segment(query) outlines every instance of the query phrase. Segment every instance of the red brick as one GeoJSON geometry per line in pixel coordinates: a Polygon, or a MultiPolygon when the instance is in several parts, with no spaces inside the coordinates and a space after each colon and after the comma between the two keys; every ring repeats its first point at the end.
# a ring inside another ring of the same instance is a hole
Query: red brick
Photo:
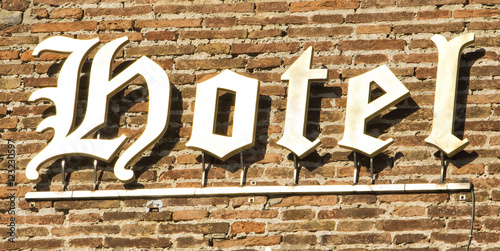
{"type": "Polygon", "coordinates": [[[104,241],[105,247],[123,247],[146,248],[168,248],[173,244],[169,238],[151,238],[147,237],[135,238],[128,238],[110,237],[106,237],[104,241]]]}
{"type": "Polygon", "coordinates": [[[292,2],[290,5],[290,12],[303,12],[319,10],[323,10],[348,9],[357,9],[359,6],[359,0],[335,0],[331,1],[319,1],[297,2],[292,2]]]}
{"type": "Polygon", "coordinates": [[[384,233],[379,233],[375,234],[369,233],[359,233],[361,234],[351,235],[338,234],[334,235],[323,235],[321,241],[322,244],[331,245],[335,245],[358,244],[364,244],[368,243],[373,244],[391,244],[391,238],[390,234],[384,233]]]}
{"type": "Polygon", "coordinates": [[[248,37],[254,39],[258,38],[273,37],[281,36],[285,33],[283,31],[276,29],[269,29],[265,30],[259,30],[251,31],[248,35],[248,37]]]}
{"type": "Polygon", "coordinates": [[[343,16],[339,14],[334,14],[330,15],[315,15],[310,18],[310,22],[314,24],[333,23],[342,23],[344,20],[343,16]]]}
{"type": "Polygon", "coordinates": [[[212,18],[206,18],[204,19],[204,23],[205,27],[231,27],[236,25],[237,23],[237,19],[233,17],[216,17],[212,18]]]}
{"type": "Polygon", "coordinates": [[[19,57],[19,51],[15,50],[0,50],[0,60],[18,59],[19,57]]]}
{"type": "Polygon", "coordinates": [[[218,210],[210,213],[210,218],[227,219],[246,219],[267,218],[276,218],[278,215],[278,211],[274,210],[218,210]]]}
{"type": "Polygon", "coordinates": [[[307,24],[308,22],[308,18],[303,16],[285,16],[281,17],[281,16],[276,17],[270,16],[272,17],[247,17],[239,19],[239,24],[242,25],[259,25],[280,24],[307,24]]]}
{"type": "Polygon", "coordinates": [[[202,21],[202,19],[173,19],[171,20],[136,20],[134,25],[136,29],[140,29],[148,27],[151,28],[162,28],[169,27],[186,28],[201,27],[202,21]]]}
{"type": "Polygon", "coordinates": [[[193,30],[188,30],[180,31],[180,38],[183,39],[216,39],[239,38],[246,38],[247,36],[247,30],[241,29],[233,29],[229,30],[197,30],[199,31],[193,30]]]}
{"type": "Polygon", "coordinates": [[[280,52],[297,52],[299,48],[299,42],[291,42],[289,43],[283,43],[261,44],[233,44],[231,51],[232,54],[254,54],[280,52]]]}
{"type": "Polygon", "coordinates": [[[174,211],[172,215],[172,220],[177,221],[184,221],[200,219],[207,218],[208,216],[208,211],[200,209],[201,210],[186,210],[174,211]]]}
{"type": "Polygon", "coordinates": [[[361,34],[376,34],[381,33],[383,34],[390,33],[392,29],[392,26],[390,25],[361,25],[357,27],[356,28],[356,33],[361,34]]]}
{"type": "Polygon", "coordinates": [[[116,30],[122,31],[132,29],[133,27],[133,21],[131,20],[114,20],[112,21],[103,21],[99,22],[99,29],[104,31],[111,30],[115,31],[116,30]]]}
{"type": "Polygon", "coordinates": [[[451,11],[447,10],[433,10],[431,11],[419,11],[417,14],[417,19],[420,20],[424,20],[442,18],[450,18],[452,13],[451,11]]]}
{"type": "Polygon", "coordinates": [[[33,65],[23,64],[1,64],[0,67],[0,75],[18,75],[25,74],[25,75],[29,74],[33,72],[33,65]]]}
{"type": "Polygon", "coordinates": [[[380,230],[387,231],[408,231],[423,230],[440,229],[444,228],[445,224],[444,220],[421,219],[415,220],[381,220],[376,222],[376,228],[380,230]]]}
{"type": "Polygon", "coordinates": [[[175,240],[177,244],[176,247],[179,248],[194,248],[207,247],[209,246],[209,242],[208,239],[195,239],[194,237],[188,236],[190,237],[180,237],[175,240]]]}
{"type": "Polygon", "coordinates": [[[460,22],[456,22],[452,23],[441,23],[423,24],[401,25],[394,25],[393,30],[394,33],[402,33],[406,34],[417,33],[432,33],[455,32],[462,32],[465,27],[464,23],[460,22]]]}
{"type": "Polygon", "coordinates": [[[142,15],[147,14],[151,12],[151,6],[144,5],[144,6],[125,7],[115,8],[91,8],[85,9],[84,14],[85,12],[85,16],[127,16],[142,15]]]}
{"type": "Polygon", "coordinates": [[[284,12],[289,10],[289,5],[285,2],[264,2],[260,3],[256,3],[256,11],[259,12],[284,12]]]}
{"type": "Polygon", "coordinates": [[[54,19],[81,19],[83,16],[83,10],[79,8],[68,8],[64,9],[55,9],[50,12],[49,17],[49,18],[54,19]]]}
{"type": "Polygon", "coordinates": [[[195,47],[191,45],[164,45],[162,46],[152,46],[132,47],[126,49],[126,55],[131,57],[149,56],[154,55],[152,56],[167,55],[176,55],[193,54],[195,47]]]}
{"type": "Polygon", "coordinates": [[[231,233],[233,236],[238,234],[241,233],[264,233],[265,231],[265,225],[267,224],[260,222],[236,222],[231,225],[231,233]]]}
{"type": "Polygon", "coordinates": [[[371,208],[351,208],[347,209],[340,209],[326,210],[322,210],[318,212],[318,219],[324,219],[345,218],[354,218],[358,219],[373,218],[378,218],[380,215],[385,213],[385,209],[371,208]]]}
{"type": "Polygon", "coordinates": [[[414,18],[415,17],[415,13],[411,12],[387,12],[383,13],[362,13],[350,14],[346,15],[345,21],[348,23],[369,23],[383,21],[393,21],[410,20],[414,18]]]}
{"type": "MultiPolygon", "coordinates": [[[[106,43],[121,37],[126,36],[127,36],[129,41],[139,41],[143,40],[142,33],[134,32],[128,32],[124,33],[101,33],[97,35],[97,36],[102,43],[106,43]]],[[[79,39],[92,39],[96,37],[96,35],[90,34],[81,34],[77,35],[78,40],[79,39]]]]}
{"type": "Polygon", "coordinates": [[[388,61],[388,56],[385,54],[365,54],[367,55],[359,54],[361,55],[356,55],[356,57],[354,59],[355,64],[380,64],[384,63],[388,61]]]}
{"type": "Polygon", "coordinates": [[[440,5],[459,4],[466,4],[468,0],[396,0],[396,5],[399,6],[414,6],[433,5],[440,5]]]}
{"type": "Polygon", "coordinates": [[[53,6],[57,6],[65,4],[94,4],[99,2],[101,0],[35,0],[34,3],[35,5],[40,4],[48,4],[53,6]]]}
{"type": "Polygon", "coordinates": [[[31,32],[37,33],[44,32],[63,32],[82,31],[80,30],[87,31],[93,31],[97,30],[97,24],[99,24],[95,21],[79,21],[77,22],[69,22],[49,23],[33,24],[32,27],[31,32]]]}
{"type": "Polygon", "coordinates": [[[5,250],[24,249],[30,249],[35,246],[38,248],[43,249],[47,249],[51,250],[58,249],[62,249],[64,245],[64,240],[57,239],[53,239],[55,238],[47,240],[43,239],[39,239],[17,240],[17,239],[13,242],[6,241],[2,244],[2,248],[7,249],[5,250]]]}
{"type": "Polygon", "coordinates": [[[317,240],[316,236],[312,235],[287,235],[283,236],[283,243],[290,245],[307,245],[307,244],[311,245],[315,245],[317,241],[317,240]]]}
{"type": "Polygon", "coordinates": [[[97,238],[85,237],[87,238],[82,238],[70,239],[69,241],[69,245],[72,247],[83,247],[98,248],[102,248],[104,239],[102,238],[97,238]]]}
{"type": "Polygon", "coordinates": [[[368,221],[339,221],[338,225],[337,226],[337,231],[367,231],[373,228],[374,224],[374,222],[368,221]]]}
{"type": "Polygon", "coordinates": [[[246,60],[242,58],[237,58],[233,59],[225,59],[203,60],[186,60],[180,59],[176,61],[176,69],[223,69],[244,68],[246,65],[246,60]]]}
{"type": "Polygon", "coordinates": [[[39,38],[37,37],[25,37],[21,36],[19,37],[0,37],[0,46],[4,46],[8,45],[9,46],[13,45],[26,44],[36,44],[39,42],[39,38]]]}
{"type": "Polygon", "coordinates": [[[217,248],[228,249],[226,248],[236,247],[240,247],[263,246],[271,246],[279,244],[281,241],[281,236],[269,236],[263,237],[251,236],[241,239],[234,239],[219,241],[214,241],[213,246],[217,248]]]}
{"type": "Polygon", "coordinates": [[[145,34],[147,40],[157,41],[160,40],[177,40],[178,36],[179,35],[175,32],[169,31],[149,31],[151,32],[147,32],[146,35],[145,34]]]}
{"type": "Polygon", "coordinates": [[[456,18],[463,18],[482,17],[494,17],[499,15],[500,14],[500,10],[496,9],[478,9],[474,10],[455,10],[454,13],[453,17],[456,18]]]}
{"type": "Polygon", "coordinates": [[[403,40],[341,40],[338,45],[338,49],[342,51],[355,50],[403,50],[407,42],[403,40]]]}
{"type": "Polygon", "coordinates": [[[287,30],[288,36],[293,37],[328,37],[348,35],[352,33],[353,31],[352,27],[349,27],[341,26],[339,27],[318,27],[296,28],[290,28],[287,30]]]}
{"type": "Polygon", "coordinates": [[[316,213],[309,209],[296,209],[294,210],[289,210],[283,211],[282,215],[282,219],[286,221],[291,220],[310,220],[314,218],[316,213]]]}
{"type": "Polygon", "coordinates": [[[254,10],[254,3],[224,3],[226,4],[221,4],[191,5],[163,5],[155,6],[154,11],[156,13],[176,13],[178,14],[186,12],[203,13],[207,14],[211,13],[232,12],[240,13],[253,12],[254,10]]]}
{"type": "Polygon", "coordinates": [[[160,225],[158,229],[158,233],[161,234],[183,233],[198,234],[227,234],[229,231],[229,223],[206,223],[186,224],[182,223],[176,224],[169,223],[171,224],[160,225]]]}

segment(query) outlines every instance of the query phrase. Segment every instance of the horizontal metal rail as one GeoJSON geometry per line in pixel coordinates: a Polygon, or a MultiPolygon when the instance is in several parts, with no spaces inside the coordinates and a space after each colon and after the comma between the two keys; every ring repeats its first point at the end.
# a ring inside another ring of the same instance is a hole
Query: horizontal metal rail
{"type": "Polygon", "coordinates": [[[171,188],[149,189],[123,190],[72,191],[66,191],[58,192],[54,191],[30,192],[26,193],[25,200],[72,200],[95,199],[120,199],[143,198],[180,197],[204,197],[211,196],[274,195],[291,195],[314,194],[346,194],[409,193],[455,192],[466,191],[470,191],[473,186],[469,183],[454,183],[432,184],[422,183],[424,184],[390,184],[368,185],[324,185],[302,186],[254,186],[232,187],[210,187],[188,188],[171,188]]]}

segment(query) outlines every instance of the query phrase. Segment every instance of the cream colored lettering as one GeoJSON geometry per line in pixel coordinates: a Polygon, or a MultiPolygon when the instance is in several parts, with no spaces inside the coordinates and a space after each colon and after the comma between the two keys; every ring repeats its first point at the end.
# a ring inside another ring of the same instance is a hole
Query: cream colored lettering
{"type": "Polygon", "coordinates": [[[344,134],[343,138],[338,142],[340,146],[348,148],[362,153],[368,156],[372,157],[376,155],[387,148],[394,141],[390,139],[383,141],[365,134],[366,124],[369,120],[381,113],[384,109],[397,103],[410,95],[408,90],[390,70],[387,66],[384,65],[361,75],[350,79],[349,81],[346,114],[344,134]],[[386,93],[369,103],[370,91],[370,87],[372,82],[374,82],[383,89],[386,93]]]}
{"type": "Polygon", "coordinates": [[[464,47],[474,42],[474,34],[470,33],[459,36],[449,41],[440,35],[434,35],[431,39],[437,45],[439,54],[435,96],[433,121],[431,133],[425,140],[425,142],[436,147],[450,157],[454,155],[465,148],[468,143],[468,139],[460,140],[453,133],[453,127],[455,119],[455,106],[456,102],[458,79],[457,81],[460,54],[464,47]]]}
{"type": "Polygon", "coordinates": [[[191,138],[185,145],[191,148],[208,152],[221,160],[225,160],[235,154],[251,147],[254,145],[258,98],[258,91],[259,87],[258,80],[246,77],[230,71],[226,70],[214,77],[197,85],[194,117],[191,138]],[[225,90],[235,93],[235,102],[232,137],[215,134],[215,127],[217,108],[218,90],[225,90]]]}
{"type": "Polygon", "coordinates": [[[310,80],[323,80],[327,78],[328,69],[311,69],[313,51],[313,47],[309,47],[290,67],[281,77],[282,80],[289,81],[285,123],[283,137],[276,143],[286,148],[295,153],[299,158],[303,158],[316,149],[321,143],[319,138],[312,142],[305,137],[306,124],[309,94],[310,80]]]}
{"type": "Polygon", "coordinates": [[[94,133],[106,124],[108,104],[109,98],[118,92],[140,74],[146,79],[149,96],[149,110],[148,123],[143,133],[118,159],[113,170],[118,179],[124,182],[130,182],[134,180],[134,174],[132,170],[127,170],[129,163],[146,148],[155,142],[162,136],[166,129],[168,121],[170,98],[170,87],[167,75],[160,66],[146,57],[142,57],[115,77],[110,80],[111,64],[117,51],[127,42],[127,38],[123,37],[110,42],[98,51],[92,64],[86,113],[81,125],[73,131],[70,131],[74,124],[80,70],[89,52],[99,43],[98,39],[88,40],[78,40],[57,36],[45,40],[35,48],[33,55],[37,56],[46,51],[61,52],[70,54],[62,68],[58,80],[57,87],[38,90],[31,95],[30,101],[40,100],[44,99],[53,101],[57,110],[56,115],[47,118],[41,122],[37,129],[38,133],[53,127],[55,132],[52,141],[37,155],[30,162],[27,167],[26,174],[27,178],[32,181],[39,181],[38,170],[45,162],[68,155],[84,155],[108,162],[117,154],[126,141],[126,137],[122,135],[114,139],[93,139],[94,133]]]}

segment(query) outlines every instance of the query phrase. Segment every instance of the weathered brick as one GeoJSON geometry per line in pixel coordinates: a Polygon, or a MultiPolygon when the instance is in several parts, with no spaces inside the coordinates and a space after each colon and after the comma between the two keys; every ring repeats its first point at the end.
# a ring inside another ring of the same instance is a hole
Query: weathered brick
{"type": "Polygon", "coordinates": [[[345,235],[341,234],[335,235],[326,235],[322,236],[321,241],[322,244],[331,245],[336,245],[357,244],[363,244],[367,243],[376,244],[386,244],[391,243],[391,238],[390,234],[384,233],[370,234],[372,233],[361,233],[363,234],[349,235],[345,235]]]}
{"type": "Polygon", "coordinates": [[[84,30],[85,31],[92,31],[97,30],[97,24],[99,24],[95,21],[80,21],[78,22],[67,22],[51,23],[47,23],[33,24],[32,27],[31,31],[35,33],[46,32],[58,32],[65,31],[67,32],[84,30]]]}
{"type": "Polygon", "coordinates": [[[247,17],[239,19],[239,24],[242,25],[259,25],[280,24],[304,24],[308,23],[308,18],[303,16],[286,16],[280,17],[282,16],[275,17],[271,16],[273,17],[247,17]]]}
{"type": "Polygon", "coordinates": [[[406,34],[417,33],[431,33],[454,32],[462,32],[465,27],[464,23],[460,22],[456,22],[452,23],[443,23],[421,24],[415,25],[417,24],[407,25],[394,25],[393,30],[394,33],[402,33],[406,34]]]}
{"type": "Polygon", "coordinates": [[[114,20],[110,21],[103,21],[99,22],[99,29],[105,31],[117,31],[115,30],[121,31],[128,30],[133,28],[133,21],[131,20],[114,20]]]}
{"type": "Polygon", "coordinates": [[[152,238],[148,237],[134,238],[107,237],[106,237],[104,241],[104,247],[123,247],[146,248],[166,248],[172,245],[170,238],[152,238]]]}
{"type": "Polygon", "coordinates": [[[191,45],[165,45],[163,46],[150,46],[136,47],[126,48],[126,55],[131,57],[138,56],[148,56],[152,55],[156,56],[161,55],[176,55],[193,54],[195,47],[191,45]]]}
{"type": "Polygon", "coordinates": [[[151,6],[145,5],[143,6],[126,7],[116,8],[89,8],[84,10],[85,16],[128,16],[143,15],[147,14],[151,12],[151,6]]]}
{"type": "Polygon", "coordinates": [[[177,221],[184,221],[200,219],[207,218],[208,216],[208,211],[200,209],[201,210],[186,210],[174,211],[172,215],[172,220],[177,221]]]}
{"type": "Polygon", "coordinates": [[[158,233],[163,234],[181,233],[204,234],[215,234],[220,233],[227,234],[229,231],[229,223],[199,223],[197,224],[174,224],[160,225],[158,229],[158,233]]]}
{"type": "Polygon", "coordinates": [[[264,2],[260,3],[256,3],[256,11],[259,12],[284,12],[289,10],[289,5],[285,2],[264,2]]]}
{"type": "Polygon", "coordinates": [[[271,246],[279,244],[281,241],[281,236],[269,236],[263,237],[252,236],[241,239],[234,239],[219,241],[215,241],[213,244],[214,247],[224,249],[232,247],[240,247],[263,246],[271,246]]]}
{"type": "Polygon", "coordinates": [[[225,59],[203,60],[186,60],[180,59],[176,61],[176,68],[179,69],[225,69],[240,68],[244,68],[246,64],[246,60],[242,58],[237,58],[233,59],[225,59]]]}
{"type": "Polygon", "coordinates": [[[290,12],[303,12],[321,10],[348,9],[355,9],[359,7],[359,1],[353,0],[346,0],[348,1],[340,0],[335,0],[331,1],[316,1],[298,2],[294,2],[290,4],[290,12]]]}
{"type": "Polygon", "coordinates": [[[147,40],[157,41],[160,40],[177,40],[178,36],[178,33],[170,31],[150,31],[152,32],[147,32],[145,36],[147,40]]]}
{"type": "Polygon", "coordinates": [[[83,10],[79,8],[68,8],[64,9],[56,9],[52,10],[49,14],[49,18],[54,19],[81,19],[83,16],[83,10]]]}
{"type": "Polygon", "coordinates": [[[316,236],[312,235],[286,235],[284,236],[283,237],[283,243],[290,245],[308,245],[306,244],[312,245],[316,244],[317,240],[316,236]]]}
{"type": "Polygon", "coordinates": [[[247,30],[241,29],[232,29],[230,30],[197,30],[199,31],[193,30],[186,30],[180,31],[180,39],[218,39],[241,38],[246,38],[247,36],[247,30]]]}
{"type": "Polygon", "coordinates": [[[381,220],[376,222],[376,228],[380,230],[389,231],[404,231],[425,230],[440,229],[444,228],[445,224],[444,220],[432,219],[419,219],[417,220],[381,220]]]}
{"type": "Polygon", "coordinates": [[[352,27],[347,27],[342,26],[338,27],[318,27],[296,28],[289,28],[287,31],[288,36],[293,37],[326,37],[339,36],[348,35],[352,33],[353,29],[352,27]]]}
{"type": "Polygon", "coordinates": [[[160,28],[171,27],[184,28],[201,27],[202,23],[202,19],[174,19],[170,20],[136,20],[133,26],[137,29],[148,28],[160,28]]]}
{"type": "Polygon", "coordinates": [[[385,209],[373,208],[350,208],[348,209],[340,209],[326,210],[322,210],[318,212],[318,219],[322,219],[343,218],[355,218],[359,219],[372,218],[376,218],[385,213],[385,209]]]}
{"type": "Polygon", "coordinates": [[[340,41],[338,45],[338,49],[342,51],[356,50],[403,50],[405,45],[407,41],[394,39],[395,40],[344,40],[340,41]]]}
{"type": "Polygon", "coordinates": [[[299,43],[295,42],[289,43],[283,43],[261,44],[233,44],[231,51],[232,54],[258,54],[262,53],[283,52],[297,52],[299,48],[299,43]]]}
{"type": "Polygon", "coordinates": [[[232,224],[231,225],[231,231],[232,235],[236,235],[240,233],[264,233],[265,231],[265,225],[267,224],[260,222],[251,222],[245,221],[247,222],[236,222],[232,224]]]}

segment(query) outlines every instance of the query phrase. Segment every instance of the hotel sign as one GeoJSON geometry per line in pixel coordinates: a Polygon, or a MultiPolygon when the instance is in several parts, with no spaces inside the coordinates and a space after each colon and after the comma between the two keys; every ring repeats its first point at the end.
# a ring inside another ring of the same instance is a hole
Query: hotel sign
{"type": "MultiPolygon", "coordinates": [[[[142,57],[116,76],[111,77],[112,63],[117,53],[128,41],[125,36],[110,42],[97,51],[91,66],[86,113],[80,126],[72,130],[75,121],[80,71],[89,54],[99,43],[99,39],[81,40],[58,36],[45,39],[34,49],[33,56],[39,56],[45,52],[52,52],[70,54],[61,68],[56,87],[43,88],[31,94],[30,101],[51,100],[56,108],[56,114],[44,119],[37,128],[38,133],[51,128],[55,131],[53,138],[46,147],[29,162],[26,171],[27,178],[35,183],[40,180],[39,170],[43,163],[69,155],[82,155],[109,162],[119,154],[127,140],[124,134],[112,139],[95,138],[96,132],[106,124],[109,99],[129,84],[139,75],[145,78],[149,99],[148,118],[144,133],[118,157],[113,172],[121,182],[131,182],[135,179],[133,171],[129,169],[130,163],[147,148],[159,140],[167,129],[170,110],[171,90],[168,76],[160,66],[147,57],[142,57]]],[[[197,85],[192,135],[186,146],[207,152],[222,160],[226,159],[254,145],[258,101],[259,85],[257,80],[226,70],[212,78],[197,85]],[[214,130],[217,108],[217,94],[220,89],[235,93],[235,103],[232,136],[216,135],[214,130]]],[[[381,113],[385,109],[410,96],[409,91],[387,67],[384,65],[349,80],[344,134],[338,145],[373,157],[393,143],[392,139],[381,140],[365,134],[366,122],[381,113]],[[370,102],[370,86],[374,81],[386,94],[370,102]]],[[[450,157],[463,149],[468,143],[467,139],[461,140],[453,135],[453,130],[459,60],[462,49],[474,41],[474,34],[463,34],[449,41],[440,35],[433,36],[432,40],[437,45],[439,53],[435,98],[433,124],[430,135],[425,139],[427,143],[436,147],[450,157]]],[[[311,46],[297,59],[281,77],[282,81],[288,81],[287,109],[283,135],[277,143],[303,159],[321,144],[319,139],[311,141],[304,136],[305,132],[310,81],[327,79],[327,69],[311,69],[313,50],[311,46]]]]}

